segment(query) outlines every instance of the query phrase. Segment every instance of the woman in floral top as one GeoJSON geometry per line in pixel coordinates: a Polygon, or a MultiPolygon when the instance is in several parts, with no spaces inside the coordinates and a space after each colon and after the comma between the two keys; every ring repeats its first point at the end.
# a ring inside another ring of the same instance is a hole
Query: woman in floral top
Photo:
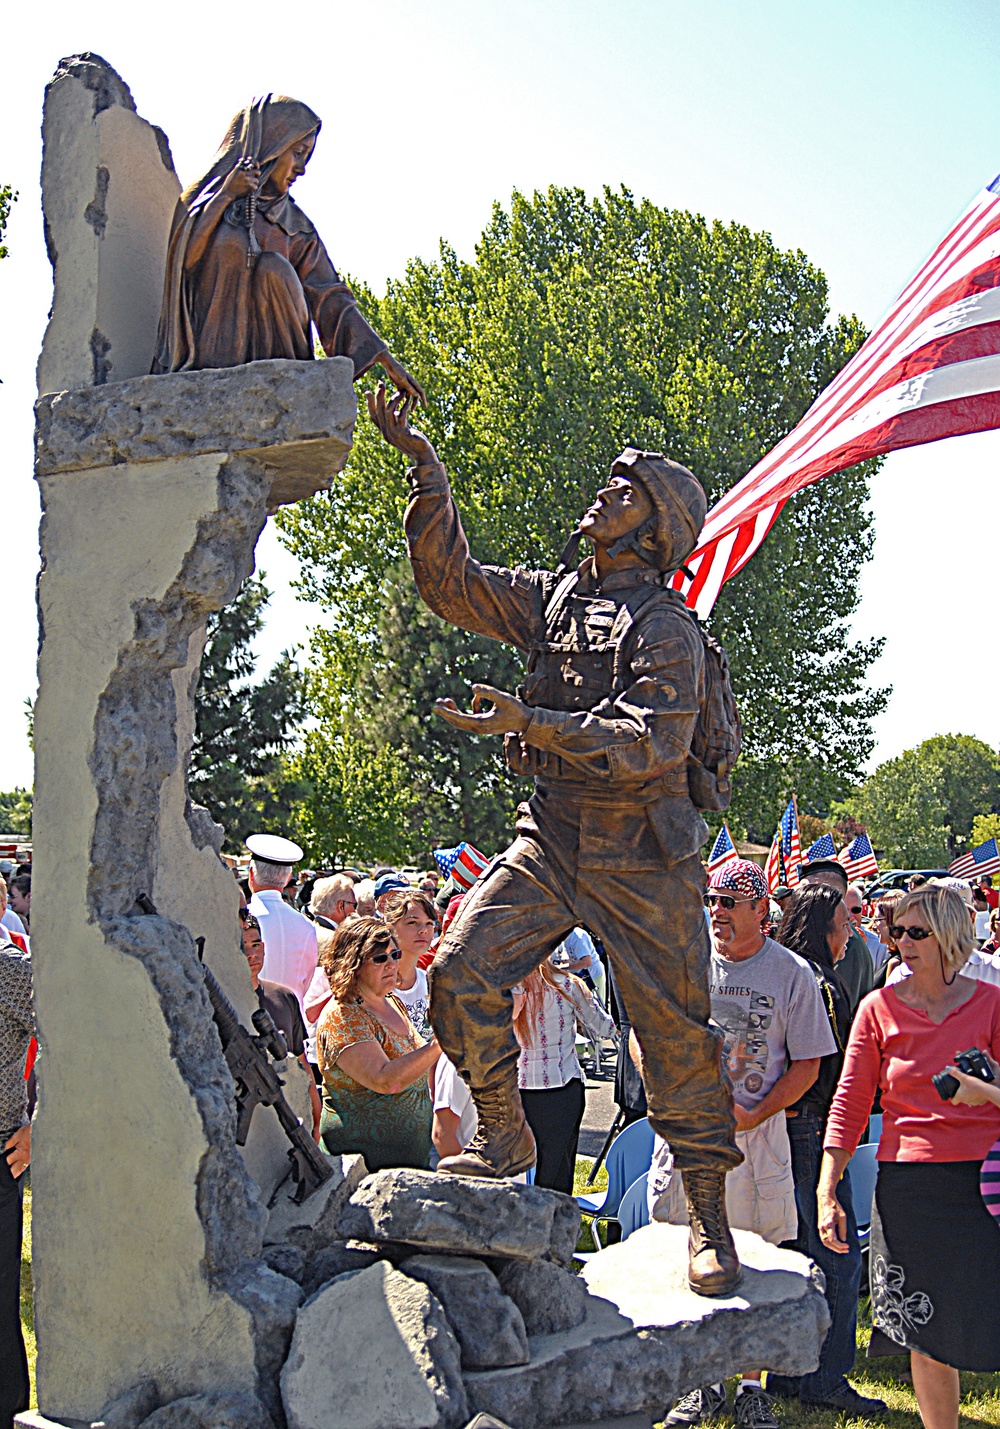
{"type": "Polygon", "coordinates": [[[585,1103],[583,1074],[576,1052],[577,1025],[593,1039],[612,1036],[615,1024],[594,995],[578,977],[556,970],[548,958],[514,990],[514,1028],[521,1050],[518,1067],[518,1081],[525,1114],[536,1140],[537,1152],[535,1184],[572,1194],[577,1146],[585,1103]]]}
{"type": "Polygon", "coordinates": [[[391,1167],[428,1167],[431,1147],[432,1108],[427,1076],[441,1053],[435,1038],[425,1043],[415,1029],[394,990],[400,953],[386,924],[380,919],[364,918],[344,923],[320,958],[334,994],[322,1013],[317,1029],[317,1053],[323,1080],[324,1106],[320,1129],[323,1145],[329,1153],[361,1152],[370,1171],[391,1167]]]}

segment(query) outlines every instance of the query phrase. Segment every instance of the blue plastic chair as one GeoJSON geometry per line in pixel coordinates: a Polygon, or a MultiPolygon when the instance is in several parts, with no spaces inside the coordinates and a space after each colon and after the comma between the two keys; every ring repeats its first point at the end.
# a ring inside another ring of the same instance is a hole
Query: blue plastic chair
{"type": "Polygon", "coordinates": [[[870,1142],[858,1146],[849,1163],[852,1196],[858,1228],[858,1238],[862,1251],[866,1250],[869,1244],[878,1164],[877,1159],[878,1142],[870,1142]]]}
{"type": "Polygon", "coordinates": [[[872,1114],[869,1120],[868,1135],[868,1142],[877,1146],[880,1140],[882,1132],[883,1119],[882,1114],[872,1114]]]}
{"type": "Polygon", "coordinates": [[[622,1199],[616,1218],[621,1227],[621,1240],[623,1241],[636,1230],[649,1223],[647,1192],[648,1169],[628,1188],[622,1199]]]}
{"type": "Polygon", "coordinates": [[[616,1138],[609,1150],[606,1160],[609,1184],[603,1196],[580,1195],[575,1198],[583,1214],[592,1217],[592,1232],[595,1244],[601,1248],[597,1227],[597,1221],[616,1218],[624,1195],[634,1182],[650,1168],[653,1153],[654,1133],[646,1118],[627,1126],[616,1138]]]}

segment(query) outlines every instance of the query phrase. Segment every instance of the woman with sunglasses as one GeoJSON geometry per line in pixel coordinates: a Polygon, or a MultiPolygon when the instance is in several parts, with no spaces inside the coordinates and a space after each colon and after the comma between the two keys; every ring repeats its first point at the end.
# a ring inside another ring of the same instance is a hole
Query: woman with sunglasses
{"type": "Polygon", "coordinates": [[[441,1053],[436,1038],[425,1043],[415,1029],[395,991],[400,954],[388,926],[381,919],[367,918],[343,923],[319,958],[328,977],[332,995],[317,1026],[317,1050],[323,1083],[322,1143],[329,1153],[360,1152],[370,1171],[392,1167],[427,1168],[430,1159],[432,1110],[427,1077],[441,1053]]]}
{"type": "Polygon", "coordinates": [[[976,1105],[941,1098],[931,1078],[953,1063],[957,1051],[978,1047],[996,1063],[1000,1056],[1000,987],[958,976],[973,949],[972,926],[964,900],[953,888],[928,884],[902,898],[896,908],[891,934],[910,973],[906,980],[872,993],[862,1002],[853,1026],[840,1082],[829,1114],[818,1194],[819,1227],[824,1245],[843,1256],[848,1253],[846,1216],[837,1199],[837,1186],[866,1126],[876,1088],[881,1089],[883,1118],[870,1250],[873,1327],[869,1356],[910,1354],[913,1381],[925,1429],[957,1429],[960,1370],[1000,1370],[1000,1235],[980,1193],[980,1166],[1000,1134],[1000,1108],[991,1101],[976,1105]]]}

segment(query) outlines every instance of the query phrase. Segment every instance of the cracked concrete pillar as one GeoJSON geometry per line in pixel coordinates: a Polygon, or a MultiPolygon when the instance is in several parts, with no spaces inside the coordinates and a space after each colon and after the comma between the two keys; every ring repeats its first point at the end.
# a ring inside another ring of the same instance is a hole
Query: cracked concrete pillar
{"type": "Polygon", "coordinates": [[[45,197],[45,238],[54,273],[55,297],[38,364],[38,392],[48,393],[142,375],[150,371],[162,298],[168,232],[180,187],[164,132],[138,116],[128,85],[102,58],[89,52],[63,59],[45,91],[42,180],[45,197]]]}
{"type": "Polygon", "coordinates": [[[108,1401],[152,1379],[162,1401],[223,1386],[252,1392],[273,1409],[281,1341],[300,1292],[260,1262],[265,1199],[287,1169],[287,1145],[270,1110],[258,1108],[246,1157],[236,1148],[234,1091],[204,988],[194,939],[205,936],[205,957],[247,1023],[254,1003],[238,931],[236,883],[217,855],[222,833],[187,797],[186,768],[193,730],[193,702],[207,617],[231,600],[252,568],[256,539],[275,506],[326,488],[347,459],[357,410],[349,360],[260,362],[237,368],[113,380],[125,367],[145,371],[155,328],[150,305],[126,322],[138,270],[126,257],[143,251],[153,262],[169,190],[156,133],[133,114],[125,85],[105,63],[89,56],[62,65],[47,97],[44,208],[58,246],[55,303],[40,367],[48,393],[37,402],[36,472],[42,499],[39,685],[35,714],[33,965],[39,1043],[39,1099],[33,1136],[33,1258],[39,1413],[49,1419],[90,1422],[108,1401]],[[72,182],[79,143],[108,159],[109,114],[124,125],[123,174],[108,160],[106,234],[95,239],[61,187],[72,182]],[[101,320],[110,368],[88,365],[90,331],[101,320]],[[68,123],[86,96],[93,111],[81,112],[82,139],[68,123]],[[105,262],[114,226],[122,261],[105,262]],[[157,916],[141,915],[138,893],[152,897],[157,916]],[[138,208],[112,207],[123,192],[138,208]]]}

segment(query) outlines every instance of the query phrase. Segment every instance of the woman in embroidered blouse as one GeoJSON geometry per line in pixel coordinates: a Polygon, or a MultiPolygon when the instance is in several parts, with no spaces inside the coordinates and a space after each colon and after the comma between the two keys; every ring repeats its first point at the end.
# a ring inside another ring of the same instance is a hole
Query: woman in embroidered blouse
{"type": "Polygon", "coordinates": [[[578,977],[556,970],[548,958],[514,990],[514,1028],[521,1050],[518,1067],[518,1083],[527,1120],[535,1137],[537,1150],[535,1184],[571,1194],[579,1133],[585,1102],[583,1074],[576,1052],[577,1025],[593,1039],[612,1036],[615,1024],[594,995],[578,977]]]}
{"type": "Polygon", "coordinates": [[[925,1429],[958,1429],[959,1370],[1000,1370],[1000,1235],[980,1191],[981,1164],[1000,1134],[1000,1107],[962,1079],[955,1098],[943,1101],[930,1079],[952,1063],[957,1051],[976,1046],[991,1058],[995,1076],[1000,1070],[1000,987],[957,976],[972,951],[972,928],[964,900],[953,888],[928,884],[905,896],[895,908],[892,935],[912,976],[871,994],[861,1004],[853,1026],[840,1082],[829,1113],[818,1193],[819,1234],[827,1248],[846,1255],[846,1217],[837,1199],[837,1185],[866,1125],[876,1089],[881,1089],[883,1119],[870,1251],[873,1327],[869,1355],[910,1354],[914,1386],[925,1429]]]}
{"type": "Polygon", "coordinates": [[[334,994],[322,1013],[317,1029],[317,1053],[323,1081],[324,1107],[320,1128],[323,1145],[329,1153],[361,1152],[370,1171],[391,1167],[427,1168],[430,1158],[432,1109],[427,1076],[441,1053],[435,1038],[425,1043],[414,1027],[394,990],[400,954],[386,923],[373,917],[344,923],[320,957],[334,994]]]}

